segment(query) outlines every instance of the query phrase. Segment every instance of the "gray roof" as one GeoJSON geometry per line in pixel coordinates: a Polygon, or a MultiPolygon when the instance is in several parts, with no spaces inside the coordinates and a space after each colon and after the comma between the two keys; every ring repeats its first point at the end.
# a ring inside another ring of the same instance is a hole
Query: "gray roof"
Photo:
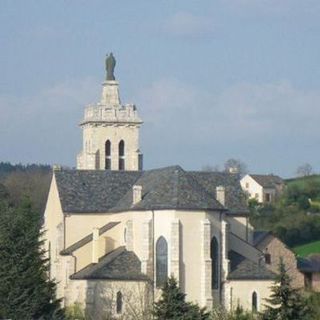
{"type": "MultiPolygon", "coordinates": [[[[65,249],[60,252],[61,255],[69,255],[73,253],[75,251],[93,240],[93,235],[91,232],[90,234],[81,239],[65,249]]],[[[115,226],[119,224],[121,222],[110,222],[100,228],[99,229],[99,235],[100,235],[111,229],[115,226]]]]}
{"type": "Polygon", "coordinates": [[[314,254],[304,258],[297,257],[297,266],[300,271],[306,273],[320,272],[320,254],[314,254]]]}
{"type": "Polygon", "coordinates": [[[114,171],[70,170],[54,171],[57,183],[62,206],[64,212],[81,213],[113,212],[129,210],[174,209],[181,209],[228,210],[232,213],[240,213],[247,212],[245,198],[240,186],[239,178],[235,174],[208,172],[185,172],[179,165],[146,171],[114,171]],[[132,201],[132,185],[142,185],[142,200],[133,206],[132,201]],[[226,186],[226,204],[224,208],[215,198],[218,185],[226,186]]]}
{"type": "Polygon", "coordinates": [[[81,270],[70,276],[70,279],[77,280],[91,279],[92,280],[98,279],[103,280],[139,280],[148,281],[149,279],[147,276],[141,273],[141,263],[137,256],[136,256],[134,252],[125,250],[125,247],[119,247],[98,260],[100,261],[96,264],[92,263],[81,270]]]}
{"type": "Polygon", "coordinates": [[[275,278],[276,274],[266,268],[263,262],[259,264],[248,259],[244,257],[240,254],[232,250],[229,252],[230,266],[230,272],[228,275],[228,280],[272,280],[275,278]]]}
{"type": "Polygon", "coordinates": [[[269,235],[272,233],[269,231],[254,231],[253,236],[253,245],[256,246],[269,235]]]}
{"type": "Polygon", "coordinates": [[[211,172],[195,171],[191,171],[190,174],[198,181],[201,186],[207,190],[210,194],[214,194],[216,197],[216,187],[221,186],[225,187],[226,196],[225,203],[225,207],[232,213],[248,213],[248,210],[245,193],[243,191],[240,184],[240,178],[239,174],[235,174],[227,172],[211,172]]]}
{"type": "Polygon", "coordinates": [[[266,175],[250,174],[251,177],[260,185],[265,188],[273,188],[284,183],[283,179],[278,176],[270,174],[271,175],[266,175]]]}

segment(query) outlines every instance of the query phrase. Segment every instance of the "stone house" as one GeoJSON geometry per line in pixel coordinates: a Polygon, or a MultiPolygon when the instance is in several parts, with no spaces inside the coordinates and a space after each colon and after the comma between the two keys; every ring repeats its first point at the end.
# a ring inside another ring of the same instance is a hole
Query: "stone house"
{"type": "Polygon", "coordinates": [[[308,291],[309,290],[317,292],[320,292],[320,255],[318,254],[314,254],[304,258],[298,258],[298,267],[300,271],[304,274],[304,281],[305,287],[308,291]]]}
{"type": "Polygon", "coordinates": [[[291,278],[293,287],[301,289],[304,288],[304,275],[299,268],[298,261],[294,252],[293,252],[279,239],[270,232],[258,231],[254,232],[253,243],[256,248],[263,252],[265,263],[266,268],[272,272],[277,273],[279,264],[281,259],[282,259],[291,278]]]}

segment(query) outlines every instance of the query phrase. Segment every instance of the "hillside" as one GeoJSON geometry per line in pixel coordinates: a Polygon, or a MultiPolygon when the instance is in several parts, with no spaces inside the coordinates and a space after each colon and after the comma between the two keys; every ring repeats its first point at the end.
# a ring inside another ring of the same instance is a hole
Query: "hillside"
{"type": "Polygon", "coordinates": [[[36,164],[24,165],[20,164],[14,165],[8,162],[0,162],[0,184],[4,185],[10,196],[11,203],[18,205],[25,196],[30,198],[36,211],[43,213],[44,211],[53,169],[48,165],[36,164]]]}
{"type": "Polygon", "coordinates": [[[305,257],[311,254],[320,253],[320,239],[319,241],[315,241],[304,245],[294,247],[293,250],[297,255],[301,257],[305,257]]]}
{"type": "Polygon", "coordinates": [[[286,187],[281,197],[273,204],[263,206],[250,201],[250,221],[257,230],[267,230],[273,232],[290,247],[294,247],[320,240],[320,175],[318,175],[286,180],[286,187]]]}

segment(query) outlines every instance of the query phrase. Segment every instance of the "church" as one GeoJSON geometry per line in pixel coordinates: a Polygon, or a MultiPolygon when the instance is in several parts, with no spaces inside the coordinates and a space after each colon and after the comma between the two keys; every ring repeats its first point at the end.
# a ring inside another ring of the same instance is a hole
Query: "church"
{"type": "Polygon", "coordinates": [[[174,276],[188,300],[211,309],[216,305],[221,305],[230,311],[240,305],[246,310],[261,311],[265,303],[264,299],[269,297],[275,274],[266,267],[264,252],[255,245],[253,227],[249,224],[246,197],[241,188],[239,175],[235,170],[220,172],[186,171],[178,165],[143,171],[143,157],[139,145],[139,129],[143,123],[134,104],[123,104],[120,99],[119,83],[114,78],[115,60],[111,53],[106,60],[107,79],[102,83],[102,93],[100,102],[86,106],[81,126],[83,133],[83,147],[77,158],[77,169],[69,170],[55,165],[44,216],[45,244],[50,262],[50,277],[57,282],[57,296],[62,299],[64,306],[79,305],[95,319],[104,319],[108,314],[116,318],[130,319],[131,315],[138,315],[136,319],[143,319],[151,304],[159,297],[162,285],[170,275],[174,276]]]}

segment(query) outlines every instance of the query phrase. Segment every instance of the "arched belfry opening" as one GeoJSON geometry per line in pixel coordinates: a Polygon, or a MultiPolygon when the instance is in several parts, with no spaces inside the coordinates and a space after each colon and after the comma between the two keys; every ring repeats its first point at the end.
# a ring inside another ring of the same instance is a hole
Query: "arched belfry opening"
{"type": "Polygon", "coordinates": [[[216,238],[217,237],[213,237],[211,241],[210,249],[211,265],[211,273],[212,277],[211,282],[212,280],[211,286],[212,284],[212,289],[218,289],[219,287],[219,249],[218,242],[216,238]]]}
{"type": "Polygon", "coordinates": [[[106,170],[110,170],[111,168],[111,144],[110,140],[107,140],[105,144],[105,168],[106,170]]]}
{"type": "Polygon", "coordinates": [[[156,287],[158,288],[164,285],[164,284],[167,280],[168,276],[168,245],[166,240],[163,236],[159,237],[159,238],[156,243],[156,287]]]}
{"type": "Polygon", "coordinates": [[[123,140],[122,139],[119,143],[119,170],[125,170],[125,144],[123,140]]]}

